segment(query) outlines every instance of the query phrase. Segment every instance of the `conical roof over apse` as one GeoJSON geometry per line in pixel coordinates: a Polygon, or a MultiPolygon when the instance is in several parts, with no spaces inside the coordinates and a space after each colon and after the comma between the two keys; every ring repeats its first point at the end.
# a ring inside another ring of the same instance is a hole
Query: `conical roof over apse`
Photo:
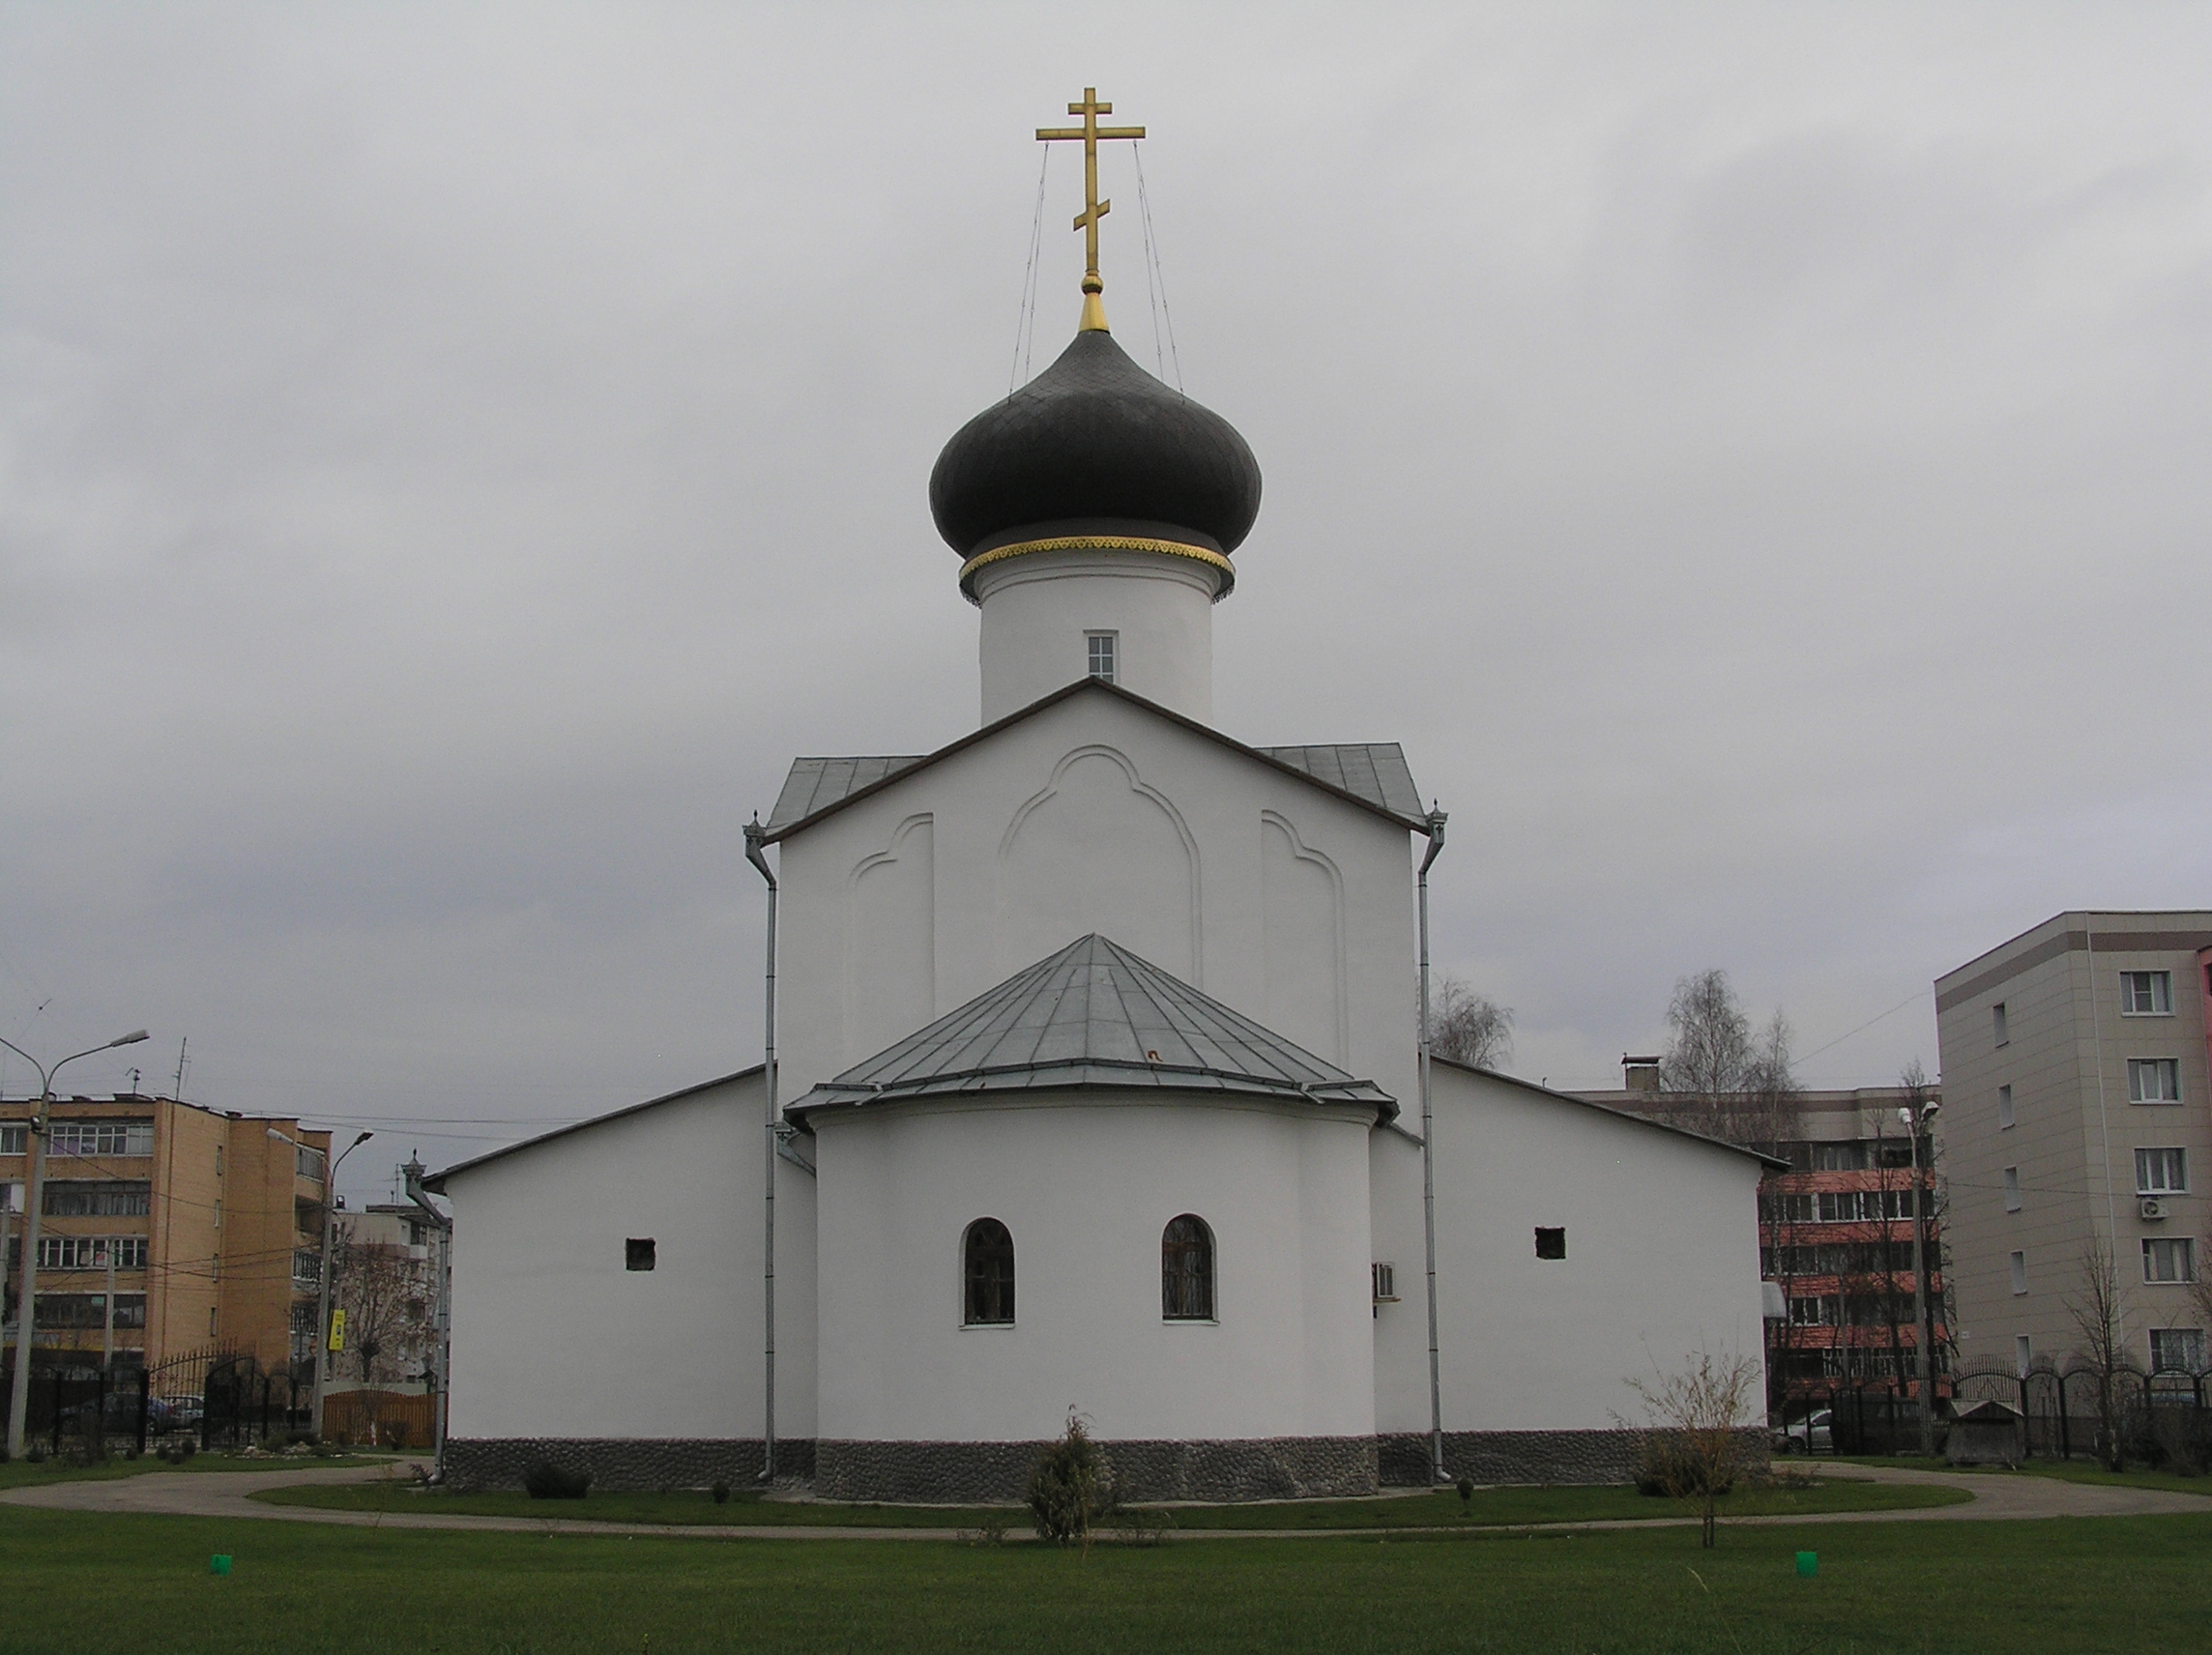
{"type": "Polygon", "coordinates": [[[1087,534],[1137,536],[1186,543],[1224,557],[1243,542],[1257,517],[1262,484],[1258,461],[1240,434],[1227,421],[1140,368],[1106,331],[1094,329],[1079,333],[1056,362],[1033,380],[969,421],[943,449],[930,480],[930,504],[937,528],[953,550],[969,560],[1005,544],[1087,534]]]}
{"type": "Polygon", "coordinates": [[[1397,1115],[1396,1101],[1370,1081],[1359,1080],[1093,933],[1018,973],[923,1029],[818,1087],[791,1106],[794,1117],[829,1107],[937,1096],[1088,1087],[1225,1092],[1319,1103],[1373,1105],[1385,1120],[1397,1115]]]}

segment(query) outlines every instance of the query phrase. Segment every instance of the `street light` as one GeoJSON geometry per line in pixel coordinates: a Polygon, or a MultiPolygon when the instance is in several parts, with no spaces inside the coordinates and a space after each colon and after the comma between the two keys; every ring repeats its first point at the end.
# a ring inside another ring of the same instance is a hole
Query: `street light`
{"type": "Polygon", "coordinates": [[[1922,1194],[1923,1184],[1920,1147],[1940,1108],[1939,1100],[1923,1102],[1917,1110],[1902,1105],[1897,1112],[1911,1137],[1912,1166],[1913,1263],[1917,1362],[1920,1398],[1919,1418],[1922,1454],[1932,1458],[1935,1453],[1935,1406],[1932,1362],[1933,1328],[1929,1314],[1924,1246],[1925,1236],[1922,1194]]]}
{"type": "Polygon", "coordinates": [[[30,1124],[29,1165],[26,1193],[26,1213],[21,1292],[18,1305],[17,1350],[10,1401],[8,1450],[11,1458],[20,1457],[24,1449],[35,1309],[37,1259],[45,1143],[48,1135],[53,1078],[67,1063],[100,1052],[148,1040],[148,1031],[139,1030],[65,1058],[46,1068],[23,1049],[0,1036],[0,1043],[31,1062],[40,1071],[41,1089],[37,1111],[30,1124]]]}
{"type": "Polygon", "coordinates": [[[331,1288],[333,1265],[333,1224],[336,1174],[345,1157],[375,1134],[365,1129],[328,1167],[323,1205],[322,1250],[311,1429],[319,1441],[323,1430],[326,1379],[330,1351],[331,1288]]]}

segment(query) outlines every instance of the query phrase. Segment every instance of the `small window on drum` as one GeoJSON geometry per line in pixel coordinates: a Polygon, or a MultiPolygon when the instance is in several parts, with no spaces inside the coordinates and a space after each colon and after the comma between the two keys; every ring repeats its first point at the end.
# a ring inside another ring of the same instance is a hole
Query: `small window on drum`
{"type": "Polygon", "coordinates": [[[1014,1251],[1009,1230],[997,1219],[979,1218],[968,1227],[963,1240],[964,1325],[1003,1325],[1014,1322],[1014,1251]]]}
{"type": "Polygon", "coordinates": [[[626,1238],[626,1269],[629,1271],[651,1271],[656,1268],[656,1244],[655,1238],[626,1238]]]}
{"type": "Polygon", "coordinates": [[[1211,1321],[1215,1316],[1213,1239],[1209,1227],[1197,1216],[1186,1213],[1172,1220],[1163,1231],[1162,1247],[1163,1320],[1211,1321]]]}

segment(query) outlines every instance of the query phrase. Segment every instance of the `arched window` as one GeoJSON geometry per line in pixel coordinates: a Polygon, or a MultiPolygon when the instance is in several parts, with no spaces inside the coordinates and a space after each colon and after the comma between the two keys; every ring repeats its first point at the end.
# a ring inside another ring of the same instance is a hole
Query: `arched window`
{"type": "Polygon", "coordinates": [[[988,1217],[975,1220],[966,1230],[963,1243],[964,1319],[965,1324],[1011,1324],[1014,1320],[1014,1252],[1010,1233],[1001,1221],[988,1217]]]}
{"type": "Polygon", "coordinates": [[[1186,1213],[1172,1220],[1164,1230],[1162,1239],[1162,1311],[1164,1320],[1208,1321],[1214,1319],[1214,1269],[1212,1234],[1203,1219],[1186,1213]]]}

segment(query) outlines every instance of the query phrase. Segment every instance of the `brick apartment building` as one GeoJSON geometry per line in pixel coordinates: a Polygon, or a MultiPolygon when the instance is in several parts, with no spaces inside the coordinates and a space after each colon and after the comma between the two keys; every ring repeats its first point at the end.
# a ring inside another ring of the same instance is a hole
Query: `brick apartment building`
{"type": "MultiPolygon", "coordinates": [[[[43,1183],[34,1360],[68,1365],[96,1365],[109,1340],[117,1363],[156,1365],[172,1356],[212,1349],[250,1355],[271,1372],[312,1352],[330,1134],[302,1129],[297,1119],[228,1113],[160,1097],[124,1093],[103,1100],[77,1096],[54,1102],[43,1183]]],[[[0,1100],[0,1230],[6,1236],[8,1350],[12,1354],[21,1289],[33,1100],[0,1100]]]]}
{"type": "MultiPolygon", "coordinates": [[[[1769,1172],[1759,1191],[1762,1275],[1779,1289],[1786,1316],[1769,1323],[1769,1384],[1775,1398],[1826,1392],[1839,1384],[1916,1392],[1918,1344],[1912,1230],[1913,1141],[1900,1114],[1940,1099],[1936,1088],[1878,1087],[1803,1091],[1790,1139],[1760,1147],[1790,1162],[1790,1172],[1769,1172]]],[[[1924,1255],[1929,1270],[1932,1366],[1938,1395],[1946,1394],[1950,1334],[1941,1260],[1943,1200],[1936,1144],[1922,1143],[1924,1255]]],[[[1591,1100],[1698,1129],[1698,1103],[1659,1091],[1657,1058],[1626,1058],[1623,1089],[1581,1093],[1591,1100]]]]}

